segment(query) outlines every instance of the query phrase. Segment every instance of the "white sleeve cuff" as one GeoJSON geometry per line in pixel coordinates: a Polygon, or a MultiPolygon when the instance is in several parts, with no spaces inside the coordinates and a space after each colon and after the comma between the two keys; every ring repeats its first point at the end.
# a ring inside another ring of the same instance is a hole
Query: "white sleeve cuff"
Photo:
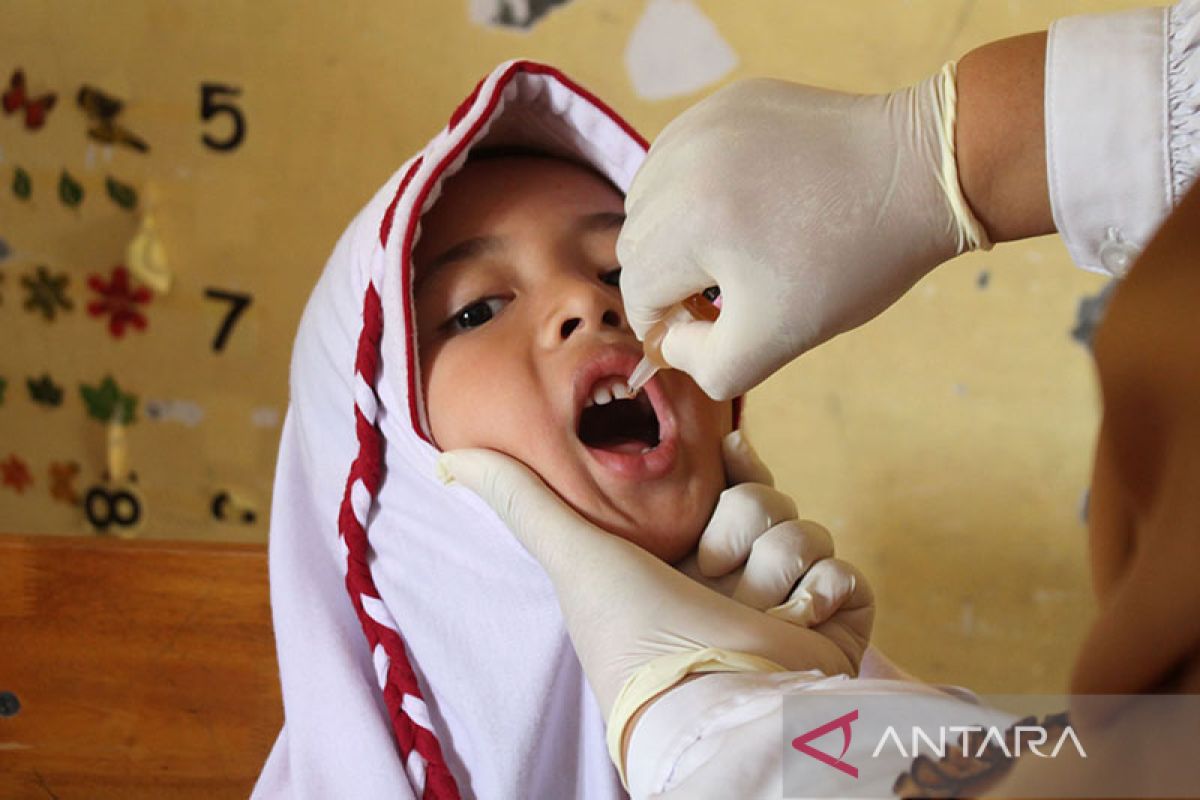
{"type": "MultiPolygon", "coordinates": [[[[631,798],[653,798],[669,792],[713,759],[712,747],[721,747],[723,734],[737,727],[745,735],[747,724],[756,723],[755,728],[768,724],[763,759],[779,749],[781,719],[778,715],[784,694],[802,686],[825,682],[843,684],[846,676],[827,678],[818,671],[801,673],[713,673],[675,688],[663,695],[648,708],[631,734],[626,771],[631,798]]],[[[761,759],[751,765],[751,774],[740,776],[728,764],[718,771],[719,778],[743,787],[766,777],[777,780],[761,759]]]]}
{"type": "Polygon", "coordinates": [[[1173,206],[1173,194],[1167,88],[1168,10],[1157,8],[1113,14],[1070,17],[1055,22],[1050,28],[1046,60],[1045,109],[1048,180],[1054,220],[1074,261],[1084,269],[1122,276],[1173,206]]]}

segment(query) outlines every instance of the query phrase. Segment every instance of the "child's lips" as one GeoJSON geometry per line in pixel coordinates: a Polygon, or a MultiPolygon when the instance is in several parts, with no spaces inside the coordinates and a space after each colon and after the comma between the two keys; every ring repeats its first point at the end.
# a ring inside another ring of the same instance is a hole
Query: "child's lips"
{"type": "MultiPolygon", "coordinates": [[[[663,477],[670,473],[675,465],[678,449],[676,420],[671,405],[656,376],[643,389],[657,418],[659,431],[658,445],[646,449],[624,446],[610,448],[594,447],[582,442],[584,448],[595,461],[619,477],[630,480],[651,480],[663,477]]],[[[578,437],[581,414],[597,382],[612,377],[627,378],[641,358],[641,354],[637,349],[614,347],[604,349],[577,369],[573,382],[574,394],[574,412],[572,432],[578,437]]]]}

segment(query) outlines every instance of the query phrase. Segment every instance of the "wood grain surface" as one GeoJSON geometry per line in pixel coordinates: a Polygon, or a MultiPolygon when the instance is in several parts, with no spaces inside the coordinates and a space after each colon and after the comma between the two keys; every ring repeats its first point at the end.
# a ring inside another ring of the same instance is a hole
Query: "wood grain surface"
{"type": "Polygon", "coordinates": [[[249,793],[282,723],[282,713],[269,607],[265,546],[257,545],[123,541],[100,538],[0,535],[0,691],[15,694],[21,709],[13,716],[0,716],[0,798],[245,798],[249,793]]]}

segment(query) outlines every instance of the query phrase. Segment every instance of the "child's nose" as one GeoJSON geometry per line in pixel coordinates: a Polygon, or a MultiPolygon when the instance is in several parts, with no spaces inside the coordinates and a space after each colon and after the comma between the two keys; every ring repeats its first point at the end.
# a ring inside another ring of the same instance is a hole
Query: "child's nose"
{"type": "MultiPolygon", "coordinates": [[[[560,326],[559,333],[561,339],[566,340],[575,332],[585,327],[585,320],[580,317],[572,317],[563,321],[560,326]]],[[[623,328],[620,313],[612,309],[605,309],[598,318],[598,327],[609,327],[615,329],[623,328]]]]}
{"type": "Polygon", "coordinates": [[[597,331],[605,329],[620,330],[625,327],[623,310],[618,300],[613,297],[613,293],[600,287],[578,286],[567,289],[551,325],[552,335],[556,336],[558,341],[565,341],[581,331],[597,331]]]}

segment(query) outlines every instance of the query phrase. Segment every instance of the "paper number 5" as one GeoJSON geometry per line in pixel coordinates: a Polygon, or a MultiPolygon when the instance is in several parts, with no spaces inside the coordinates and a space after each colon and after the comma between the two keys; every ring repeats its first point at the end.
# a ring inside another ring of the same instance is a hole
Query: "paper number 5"
{"type": "Polygon", "coordinates": [[[224,348],[226,341],[239,317],[251,303],[252,299],[250,295],[213,288],[205,289],[205,297],[214,300],[229,302],[231,305],[212,344],[213,352],[221,352],[224,348]]]}
{"type": "Polygon", "coordinates": [[[241,88],[218,83],[201,83],[200,119],[207,122],[220,115],[228,115],[232,121],[233,128],[229,136],[223,139],[216,138],[206,133],[202,133],[202,142],[211,149],[219,151],[231,151],[240,146],[246,134],[246,124],[243,112],[229,99],[240,96],[241,88]]]}

